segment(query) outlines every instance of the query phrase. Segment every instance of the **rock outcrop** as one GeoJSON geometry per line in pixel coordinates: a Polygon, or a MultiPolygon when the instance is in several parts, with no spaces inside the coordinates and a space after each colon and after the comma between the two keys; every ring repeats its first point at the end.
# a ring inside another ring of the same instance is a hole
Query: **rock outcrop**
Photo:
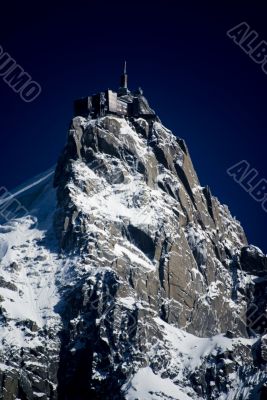
{"type": "Polygon", "coordinates": [[[207,188],[200,185],[185,143],[162,125],[158,118],[147,119],[126,119],[109,115],[95,120],[75,117],[71,123],[67,143],[56,168],[53,189],[48,185],[32,194],[30,215],[4,225],[10,227],[0,237],[4,250],[1,267],[5,274],[0,280],[1,323],[5,330],[1,353],[1,399],[62,399],[66,400],[105,399],[263,399],[266,392],[266,366],[265,309],[266,257],[256,248],[248,245],[242,226],[207,188]],[[12,305],[20,300],[37,302],[34,311],[16,313],[12,305]],[[18,228],[25,232],[10,248],[18,228]],[[15,329],[17,337],[14,345],[10,341],[15,329]],[[43,295],[44,286],[51,289],[43,295]],[[57,201],[52,200],[56,189],[57,201]],[[40,225],[32,227],[37,220],[40,225]]]}

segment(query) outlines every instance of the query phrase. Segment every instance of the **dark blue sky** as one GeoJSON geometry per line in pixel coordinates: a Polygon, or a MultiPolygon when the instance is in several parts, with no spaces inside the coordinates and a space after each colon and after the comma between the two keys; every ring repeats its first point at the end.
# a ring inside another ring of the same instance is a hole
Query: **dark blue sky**
{"type": "Polygon", "coordinates": [[[164,124],[186,140],[195,167],[202,185],[209,185],[213,194],[228,205],[233,214],[241,221],[246,231],[249,241],[267,250],[265,238],[267,215],[255,200],[227,175],[226,169],[244,158],[259,171],[260,176],[267,179],[266,156],[266,131],[267,75],[235,44],[226,36],[226,31],[244,20],[257,32],[263,40],[267,40],[266,18],[267,8],[259,1],[247,5],[243,2],[228,3],[224,1],[218,2],[212,6],[204,2],[180,2],[172,0],[122,2],[102,0],[51,3],[47,2],[26,5],[16,1],[9,5],[2,5],[0,31],[1,45],[42,87],[42,94],[33,103],[24,103],[0,77],[1,105],[0,110],[1,130],[0,184],[10,189],[55,164],[66,139],[67,130],[72,114],[72,104],[74,99],[105,88],[117,88],[123,60],[127,58],[130,89],[141,85],[146,96],[164,124]]]}

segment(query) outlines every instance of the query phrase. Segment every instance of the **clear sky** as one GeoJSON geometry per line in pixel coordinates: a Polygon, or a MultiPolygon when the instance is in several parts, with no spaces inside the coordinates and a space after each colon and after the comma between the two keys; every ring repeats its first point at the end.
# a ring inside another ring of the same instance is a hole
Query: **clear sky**
{"type": "Polygon", "coordinates": [[[0,46],[7,52],[43,87],[40,95],[34,102],[26,103],[0,78],[1,103],[0,112],[1,123],[0,184],[10,189],[55,164],[65,142],[68,127],[72,114],[72,105],[74,99],[108,88],[117,88],[124,58],[128,61],[129,88],[134,89],[140,85],[153,108],[157,111],[163,123],[177,135],[185,139],[202,185],[209,185],[213,194],[228,205],[233,214],[241,221],[246,231],[249,241],[267,250],[266,233],[267,214],[255,200],[227,175],[226,169],[241,160],[245,160],[258,171],[261,178],[267,179],[266,156],[266,128],[267,76],[258,65],[225,34],[228,30],[244,20],[258,33],[260,38],[267,41],[266,15],[267,8],[262,1],[252,2],[247,6],[242,2],[217,1],[211,6],[208,2],[167,0],[145,1],[104,1],[37,2],[33,5],[17,1],[1,5],[0,46]]]}

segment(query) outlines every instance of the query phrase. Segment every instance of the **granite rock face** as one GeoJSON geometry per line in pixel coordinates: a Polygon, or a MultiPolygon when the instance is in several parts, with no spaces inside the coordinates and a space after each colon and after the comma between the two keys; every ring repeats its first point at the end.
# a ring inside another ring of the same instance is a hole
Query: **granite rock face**
{"type": "Polygon", "coordinates": [[[0,378],[2,399],[62,399],[66,400],[105,399],[263,399],[266,392],[266,293],[266,256],[258,249],[248,244],[241,225],[207,188],[200,185],[185,143],[162,125],[159,119],[126,119],[109,115],[96,120],[75,117],[71,123],[67,143],[56,167],[53,190],[46,176],[33,193],[20,199],[30,210],[30,216],[2,225],[0,242],[3,255],[1,267],[4,273],[0,280],[1,323],[6,329],[1,351],[0,378]],[[15,313],[13,303],[19,304],[20,299],[27,304],[33,302],[37,304],[31,311],[15,313]],[[19,227],[24,233],[12,246],[19,227]],[[15,345],[11,344],[11,335],[16,336],[15,345]]]}
{"type": "Polygon", "coordinates": [[[240,264],[243,270],[247,272],[248,273],[253,274],[258,276],[262,275],[266,275],[267,271],[267,257],[263,254],[261,250],[256,247],[251,245],[252,246],[246,246],[241,249],[240,260],[240,264]]]}
{"type": "Polygon", "coordinates": [[[123,281],[128,296],[132,290],[167,322],[201,336],[213,335],[230,329],[237,334],[246,335],[246,327],[243,322],[244,310],[238,298],[239,279],[238,260],[241,254],[241,263],[247,241],[239,222],[232,218],[226,206],[222,206],[211,194],[209,189],[200,186],[185,144],[158,122],[148,124],[145,120],[128,121],[108,116],[98,121],[85,121],[80,118],[73,121],[67,146],[56,171],[55,182],[58,192],[58,208],[55,218],[55,226],[64,251],[82,250],[88,261],[102,267],[110,267],[117,277],[123,281]],[[131,253],[140,257],[141,268],[131,260],[131,253]]]}

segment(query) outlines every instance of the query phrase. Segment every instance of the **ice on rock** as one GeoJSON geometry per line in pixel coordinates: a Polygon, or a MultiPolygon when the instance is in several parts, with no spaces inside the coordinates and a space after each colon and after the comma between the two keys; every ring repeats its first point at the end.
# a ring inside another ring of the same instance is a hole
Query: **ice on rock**
{"type": "Polygon", "coordinates": [[[176,137],[155,118],[150,120],[143,118],[125,118],[109,115],[98,119],[75,117],[72,121],[67,143],[56,168],[49,170],[12,192],[11,197],[17,199],[27,211],[27,215],[0,222],[0,397],[9,390],[14,398],[51,400],[96,398],[135,400],[188,400],[245,399],[264,389],[267,354],[262,318],[267,303],[264,292],[266,277],[264,270],[265,257],[257,248],[249,247],[241,225],[208,189],[200,185],[184,141],[176,137]],[[248,316],[249,308],[257,311],[248,316]]]}

